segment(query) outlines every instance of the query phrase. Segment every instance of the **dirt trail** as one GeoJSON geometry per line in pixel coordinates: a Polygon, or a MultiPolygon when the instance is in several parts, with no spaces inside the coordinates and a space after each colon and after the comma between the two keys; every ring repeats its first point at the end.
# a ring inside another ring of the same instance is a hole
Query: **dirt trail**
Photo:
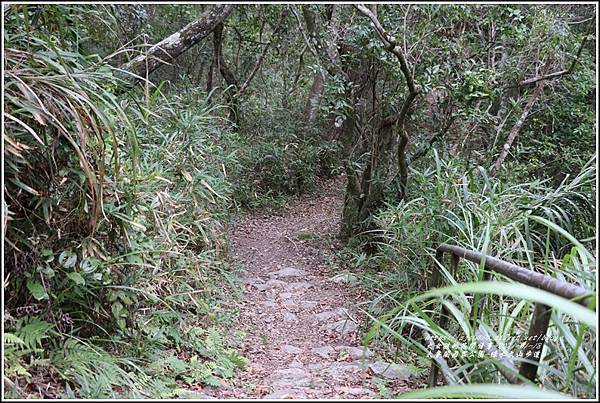
{"type": "Polygon", "coordinates": [[[385,372],[385,378],[400,379],[408,375],[388,367],[381,368],[383,363],[372,356],[371,352],[361,347],[358,332],[362,319],[357,306],[360,301],[359,294],[345,281],[336,276],[327,265],[328,258],[332,256],[332,250],[340,246],[334,239],[339,227],[339,221],[342,204],[343,184],[340,180],[325,181],[318,192],[291,201],[279,213],[268,215],[246,215],[235,227],[231,235],[234,259],[244,265],[242,280],[246,288],[242,301],[239,322],[232,327],[246,333],[243,355],[249,358],[249,362],[225,397],[278,398],[358,398],[377,397],[371,379],[374,371],[385,372]]]}

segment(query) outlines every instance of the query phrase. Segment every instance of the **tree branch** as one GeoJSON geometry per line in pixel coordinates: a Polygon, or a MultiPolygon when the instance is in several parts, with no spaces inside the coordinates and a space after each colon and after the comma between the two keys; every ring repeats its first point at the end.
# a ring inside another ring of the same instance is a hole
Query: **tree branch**
{"type": "Polygon", "coordinates": [[[248,77],[245,81],[241,86],[239,90],[235,96],[240,97],[245,91],[254,77],[261,65],[263,60],[272,44],[283,26],[283,23],[288,13],[287,9],[284,9],[281,14],[280,20],[269,41],[263,50],[256,62],[253,69],[248,77]]]}
{"type": "Polygon", "coordinates": [[[310,38],[305,37],[312,53],[316,55],[320,65],[333,77],[337,74],[347,78],[339,63],[340,58],[337,48],[339,16],[339,5],[333,4],[331,11],[331,18],[328,24],[326,35],[325,46],[317,32],[315,17],[315,13],[310,9],[308,5],[302,5],[302,12],[307,28],[308,34],[310,38]],[[322,54],[325,53],[326,57],[322,54]]]}
{"type": "Polygon", "coordinates": [[[302,25],[300,18],[293,5],[289,6],[293,14],[297,21],[299,30],[301,33],[307,47],[316,58],[318,58],[318,54],[314,48],[311,44],[309,39],[302,25]]]}
{"type": "MultiPolygon", "coordinates": [[[[233,5],[229,4],[227,5],[216,5],[210,8],[197,19],[158,43],[150,47],[146,53],[141,55],[122,65],[120,69],[134,74],[140,77],[144,77],[161,66],[163,64],[172,61],[191,47],[209,35],[230,14],[233,9],[233,5]]],[[[132,76],[127,79],[132,81],[132,76]]]]}
{"type": "Polygon", "coordinates": [[[386,128],[398,122],[403,125],[409,109],[413,101],[419,93],[419,89],[416,85],[410,68],[402,50],[402,47],[397,43],[395,38],[387,33],[380,23],[375,15],[370,9],[360,3],[353,6],[364,15],[368,17],[372,22],[376,32],[384,45],[385,49],[396,56],[400,63],[401,70],[406,81],[409,93],[406,99],[403,103],[400,112],[389,116],[383,120],[380,129],[386,128]]]}
{"type": "Polygon", "coordinates": [[[407,82],[407,85],[411,93],[419,93],[415,83],[401,46],[397,44],[396,39],[387,33],[381,25],[377,18],[370,9],[363,5],[358,4],[353,6],[371,20],[380,39],[383,43],[386,50],[396,56],[400,63],[403,74],[407,82]]]}
{"type": "MultiPolygon", "coordinates": [[[[505,159],[508,154],[510,148],[528,116],[531,109],[542,92],[546,78],[543,78],[537,82],[535,88],[522,112],[520,117],[512,128],[506,141],[495,163],[491,170],[491,176],[495,177],[505,159]]],[[[546,75],[552,62],[552,58],[548,57],[543,68],[542,77],[547,77],[546,75]]]]}
{"type": "Polygon", "coordinates": [[[223,24],[217,24],[214,30],[213,35],[213,48],[218,69],[228,86],[234,86],[236,89],[239,88],[239,83],[232,71],[228,67],[224,59],[223,55],[222,46],[223,24]]]}
{"type": "Polygon", "coordinates": [[[419,159],[424,156],[432,149],[434,144],[446,134],[456,119],[457,115],[452,115],[447,121],[443,128],[436,133],[429,141],[427,145],[422,148],[413,155],[411,159],[411,164],[415,162],[419,159]]]}
{"type": "Polygon", "coordinates": [[[585,36],[582,41],[580,45],[575,58],[568,69],[548,74],[544,74],[541,76],[536,77],[524,80],[519,83],[518,82],[518,86],[525,86],[533,84],[538,82],[538,81],[556,78],[567,74],[571,74],[573,72],[576,65],[579,59],[585,44],[587,40],[587,36],[585,36]]]}
{"type": "Polygon", "coordinates": [[[300,53],[299,59],[294,81],[290,89],[288,90],[287,95],[291,95],[298,87],[298,82],[302,72],[302,70],[304,66],[304,55],[308,47],[305,45],[300,53]]]}

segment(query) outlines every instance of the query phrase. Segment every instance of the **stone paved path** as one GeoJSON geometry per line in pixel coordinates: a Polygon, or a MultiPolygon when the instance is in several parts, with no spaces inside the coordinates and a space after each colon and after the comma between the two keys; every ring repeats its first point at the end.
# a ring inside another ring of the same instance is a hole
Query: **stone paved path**
{"type": "Polygon", "coordinates": [[[357,307],[360,301],[359,291],[348,282],[352,278],[336,276],[326,261],[332,256],[332,250],[341,247],[334,240],[339,227],[339,220],[342,204],[343,184],[337,180],[325,182],[317,194],[291,201],[280,213],[268,215],[247,215],[235,227],[231,235],[234,259],[244,266],[242,281],[246,287],[239,320],[233,327],[246,333],[243,353],[249,360],[248,365],[233,382],[234,386],[222,397],[239,398],[362,398],[377,397],[372,381],[373,374],[392,379],[406,379],[410,375],[399,366],[391,366],[373,356],[372,352],[360,346],[359,331],[363,319],[357,307]]]}

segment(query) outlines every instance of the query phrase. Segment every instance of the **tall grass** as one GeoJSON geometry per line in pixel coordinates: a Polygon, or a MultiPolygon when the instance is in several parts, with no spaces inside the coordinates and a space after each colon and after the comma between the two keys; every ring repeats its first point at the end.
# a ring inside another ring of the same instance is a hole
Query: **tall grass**
{"type": "Polygon", "coordinates": [[[489,178],[482,168],[462,174],[455,163],[443,161],[435,154],[436,168],[422,172],[413,171],[414,194],[423,195],[397,205],[390,204],[378,217],[380,228],[380,251],[374,258],[382,271],[373,275],[379,278],[404,278],[407,282],[394,284],[383,281],[378,306],[389,310],[384,316],[373,316],[374,324],[366,340],[378,338],[405,352],[404,357],[415,352],[421,365],[429,359],[428,343],[422,336],[423,329],[454,354],[447,358],[448,364],[442,371],[446,382],[450,384],[506,383],[494,365],[500,359],[479,353],[476,344],[476,331],[486,335],[503,354],[516,365],[527,359],[517,356],[527,335],[534,302],[542,302],[552,307],[551,321],[542,355],[537,381],[544,389],[558,391],[577,397],[594,397],[596,370],[596,324],[594,306],[588,309],[536,289],[515,283],[498,274],[489,273],[486,282],[481,265],[462,260],[455,273],[451,273],[444,262],[435,262],[434,248],[443,243],[450,243],[503,259],[568,282],[596,291],[595,187],[596,175],[595,156],[576,177],[565,179],[556,189],[548,188],[542,181],[509,186],[496,179],[489,178]],[[420,294],[433,285],[429,282],[433,262],[439,266],[443,274],[445,287],[420,294]],[[450,316],[444,329],[438,326],[439,309],[443,304],[450,316]],[[472,324],[468,315],[475,305],[481,306],[479,321],[472,324]],[[480,299],[486,301],[482,306],[476,302],[480,299]]]}
{"type": "Polygon", "coordinates": [[[18,5],[9,7],[6,17],[4,135],[5,155],[4,219],[5,247],[5,369],[10,397],[177,397],[181,386],[174,380],[184,372],[188,384],[217,383],[245,362],[216,331],[230,315],[220,305],[224,295],[222,284],[227,277],[226,244],[221,223],[229,212],[231,187],[224,168],[229,160],[218,139],[228,133],[222,121],[212,118],[203,93],[196,92],[185,96],[165,96],[160,87],[145,91],[123,92],[113,70],[103,59],[78,52],[76,32],[70,30],[79,10],[75,7],[18,5]]]}

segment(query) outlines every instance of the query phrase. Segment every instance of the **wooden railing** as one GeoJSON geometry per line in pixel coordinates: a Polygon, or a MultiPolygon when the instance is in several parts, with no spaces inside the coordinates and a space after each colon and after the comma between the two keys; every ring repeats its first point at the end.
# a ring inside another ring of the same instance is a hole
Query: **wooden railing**
{"type": "MultiPolygon", "coordinates": [[[[502,274],[514,281],[541,289],[586,306],[593,292],[579,286],[562,281],[547,275],[536,272],[502,260],[454,245],[442,244],[437,248],[433,268],[430,287],[440,287],[442,276],[437,262],[441,264],[445,253],[451,254],[450,274],[455,274],[460,258],[476,263],[483,263],[484,271],[484,279],[488,278],[491,271],[502,274]]],[[[530,359],[522,362],[517,374],[517,370],[512,362],[507,359],[498,359],[496,366],[500,373],[511,383],[521,383],[524,379],[535,381],[540,357],[549,324],[551,313],[551,308],[541,303],[536,303],[534,309],[528,334],[528,340],[540,340],[535,343],[527,343],[522,355],[530,359]]],[[[440,367],[448,367],[443,357],[433,357],[429,380],[429,386],[435,386],[440,367]]],[[[475,333],[476,340],[482,345],[486,346],[485,353],[489,355],[497,355],[498,352],[484,333],[477,329],[475,333]]],[[[471,324],[475,328],[477,317],[481,312],[485,299],[481,298],[478,302],[474,303],[469,316],[471,324]]],[[[438,325],[444,329],[448,316],[448,310],[443,305],[438,325]]],[[[425,332],[424,337],[430,341],[432,336],[425,332]]]]}

